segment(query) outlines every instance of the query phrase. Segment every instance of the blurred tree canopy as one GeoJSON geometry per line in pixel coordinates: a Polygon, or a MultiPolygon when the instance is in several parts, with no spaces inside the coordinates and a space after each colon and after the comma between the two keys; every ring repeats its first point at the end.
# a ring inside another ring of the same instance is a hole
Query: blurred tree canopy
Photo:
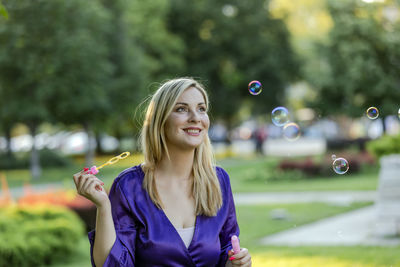
{"type": "Polygon", "coordinates": [[[0,2],[0,15],[6,18],[8,18],[8,13],[3,4],[0,2]]]}
{"type": "Polygon", "coordinates": [[[168,16],[168,27],[173,33],[182,38],[186,46],[184,57],[186,64],[184,75],[199,77],[208,88],[211,96],[211,111],[214,116],[222,118],[231,125],[240,108],[247,101],[252,103],[251,110],[253,114],[271,111],[273,107],[283,103],[284,88],[292,81],[298,78],[298,63],[289,42],[289,33],[284,23],[281,19],[272,18],[268,9],[268,1],[261,0],[247,1],[218,1],[206,0],[189,2],[182,0],[171,0],[171,9],[168,16]],[[257,96],[250,95],[247,88],[250,81],[259,80],[263,85],[263,92],[257,96]]]}
{"type": "Polygon", "coordinates": [[[309,76],[309,80],[318,91],[318,99],[311,104],[320,109],[323,114],[345,114],[356,117],[362,116],[368,107],[373,106],[377,107],[383,116],[397,113],[400,96],[400,79],[398,74],[400,70],[400,25],[398,16],[390,16],[392,11],[399,11],[396,1],[387,1],[383,3],[368,3],[357,0],[346,0],[340,1],[328,0],[328,10],[335,24],[329,33],[329,41],[324,44],[320,43],[318,51],[320,58],[320,70],[309,76]]]}
{"type": "MultiPolygon", "coordinates": [[[[5,123],[20,122],[25,123],[30,129],[31,135],[35,136],[38,126],[44,122],[61,122],[67,124],[80,123],[87,128],[91,122],[100,119],[99,116],[104,115],[108,107],[108,103],[105,92],[102,87],[109,77],[111,66],[107,60],[107,51],[104,40],[104,36],[108,18],[107,14],[100,4],[96,1],[62,0],[48,1],[43,0],[39,1],[23,0],[19,1],[3,1],[11,17],[0,25],[0,42],[4,45],[0,51],[0,76],[2,92],[2,113],[5,123]]],[[[40,173],[38,154],[34,145],[32,149],[32,155],[31,168],[33,177],[38,177],[40,173]]]]}

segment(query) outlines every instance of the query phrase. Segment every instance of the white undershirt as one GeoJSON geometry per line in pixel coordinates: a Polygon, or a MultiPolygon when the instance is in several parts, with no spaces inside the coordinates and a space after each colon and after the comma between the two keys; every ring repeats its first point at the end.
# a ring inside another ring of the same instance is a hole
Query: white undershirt
{"type": "Polygon", "coordinates": [[[194,233],[195,226],[192,227],[184,228],[178,228],[176,229],[178,233],[183,241],[186,247],[187,248],[188,248],[192,240],[194,233]]]}

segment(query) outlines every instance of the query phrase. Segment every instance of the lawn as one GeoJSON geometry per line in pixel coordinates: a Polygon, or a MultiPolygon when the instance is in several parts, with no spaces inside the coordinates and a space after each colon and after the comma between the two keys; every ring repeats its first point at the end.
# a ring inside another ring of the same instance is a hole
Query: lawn
{"type": "MultiPolygon", "coordinates": [[[[389,248],[367,247],[284,247],[260,246],[257,241],[266,235],[299,226],[323,218],[365,206],[371,203],[356,203],[349,206],[338,206],[320,203],[303,204],[265,205],[254,205],[238,206],[237,209],[238,220],[241,230],[240,238],[242,247],[248,248],[253,258],[253,266],[258,267],[266,266],[299,267],[318,267],[322,266],[335,267],[354,267],[358,266],[373,267],[379,267],[400,266],[400,255],[398,252],[399,247],[389,248]],[[270,217],[270,211],[277,208],[287,210],[290,220],[275,220],[270,217]]],[[[77,253],[63,262],[52,265],[54,267],[73,267],[77,266],[86,267],[90,267],[89,250],[89,244],[86,236],[83,236],[78,246],[77,253]]]]}
{"type": "MultiPolygon", "coordinates": [[[[278,158],[260,157],[240,157],[217,160],[217,164],[225,169],[230,176],[232,187],[234,192],[256,192],[301,191],[354,190],[375,190],[377,187],[378,167],[374,166],[363,168],[361,172],[354,174],[335,175],[327,177],[317,177],[302,179],[284,179],[271,181],[263,179],[277,162],[278,158]],[[254,179],[254,177],[262,177],[259,179],[254,179]]],[[[74,165],[67,168],[51,168],[43,170],[42,177],[38,180],[31,180],[28,170],[7,170],[3,172],[7,178],[10,187],[21,186],[25,183],[36,184],[54,182],[63,183],[66,187],[73,188],[72,175],[82,169],[85,166],[83,160],[78,160],[74,165]]],[[[97,176],[105,182],[106,187],[110,186],[117,175],[126,168],[141,163],[143,159],[141,155],[133,155],[110,166],[103,168],[97,176]]],[[[107,161],[109,157],[96,157],[95,164],[99,165],[107,161]]]]}
{"type": "MultiPolygon", "coordinates": [[[[309,203],[305,204],[265,205],[257,205],[237,206],[237,212],[241,233],[241,245],[248,248],[251,252],[253,259],[253,266],[318,267],[322,266],[335,267],[355,267],[359,266],[378,267],[400,266],[400,258],[399,247],[390,248],[368,247],[284,247],[262,246],[256,241],[261,237],[284,230],[289,229],[327,217],[338,214],[370,204],[371,203],[354,203],[349,206],[337,206],[320,203],[309,203]],[[271,209],[285,209],[290,216],[288,220],[274,220],[270,218],[271,209]]],[[[279,179],[271,181],[262,179],[270,167],[277,163],[278,158],[258,157],[243,157],[239,158],[227,158],[218,160],[218,165],[223,167],[230,175],[233,192],[262,192],[285,191],[315,191],[338,190],[376,190],[378,177],[378,166],[369,167],[356,174],[334,175],[327,177],[318,177],[302,179],[279,179]],[[253,179],[253,175],[258,177],[261,179],[253,179]]],[[[44,169],[42,177],[39,181],[31,181],[28,170],[13,170],[4,172],[11,187],[21,185],[27,182],[34,184],[53,182],[58,182],[69,188],[73,188],[72,174],[83,168],[84,164],[81,159],[68,168],[56,169],[44,169]]],[[[102,169],[99,176],[109,188],[119,172],[126,168],[140,163],[142,159],[139,154],[102,169]]],[[[52,265],[57,267],[90,266],[88,251],[89,245],[85,235],[77,246],[77,253],[72,257],[67,259],[62,263],[52,265]]],[[[99,165],[108,160],[109,157],[97,157],[95,163],[99,165]]]]}

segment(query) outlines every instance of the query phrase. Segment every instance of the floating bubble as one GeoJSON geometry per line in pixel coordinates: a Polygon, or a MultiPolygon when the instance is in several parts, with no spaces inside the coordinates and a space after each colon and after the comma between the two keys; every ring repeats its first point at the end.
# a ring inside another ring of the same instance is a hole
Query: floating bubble
{"type": "Polygon", "coordinates": [[[367,117],[370,119],[374,120],[374,119],[378,118],[379,114],[379,112],[377,108],[375,107],[369,107],[366,112],[367,113],[367,117]]]}
{"type": "Polygon", "coordinates": [[[285,139],[289,141],[293,141],[297,140],[300,136],[301,134],[300,127],[295,123],[287,123],[283,128],[283,135],[285,139]]]}
{"type": "Polygon", "coordinates": [[[398,113],[398,117],[400,120],[400,109],[399,107],[398,113]]]}
{"type": "Polygon", "coordinates": [[[348,171],[349,167],[348,161],[346,159],[342,158],[338,158],[334,160],[333,165],[333,170],[338,174],[344,174],[348,171]]]}
{"type": "Polygon", "coordinates": [[[332,160],[335,160],[336,159],[336,155],[334,154],[331,156],[332,160]]]}
{"type": "Polygon", "coordinates": [[[251,81],[248,86],[248,91],[249,89],[250,94],[255,95],[259,95],[262,91],[262,85],[259,81],[253,80],[255,81],[251,81]]]}
{"type": "Polygon", "coordinates": [[[272,122],[277,126],[283,126],[287,123],[289,122],[289,111],[284,107],[276,107],[276,108],[272,110],[272,122]]]}

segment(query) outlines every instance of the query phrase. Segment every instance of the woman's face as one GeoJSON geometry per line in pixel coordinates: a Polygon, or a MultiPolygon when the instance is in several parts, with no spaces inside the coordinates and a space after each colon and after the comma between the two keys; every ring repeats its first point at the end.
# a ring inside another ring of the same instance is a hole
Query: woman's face
{"type": "Polygon", "coordinates": [[[169,149],[173,147],[184,150],[193,149],[199,146],[204,140],[207,135],[210,122],[207,112],[207,107],[202,93],[196,87],[187,88],[178,99],[173,109],[166,122],[165,129],[167,144],[169,149]]]}

